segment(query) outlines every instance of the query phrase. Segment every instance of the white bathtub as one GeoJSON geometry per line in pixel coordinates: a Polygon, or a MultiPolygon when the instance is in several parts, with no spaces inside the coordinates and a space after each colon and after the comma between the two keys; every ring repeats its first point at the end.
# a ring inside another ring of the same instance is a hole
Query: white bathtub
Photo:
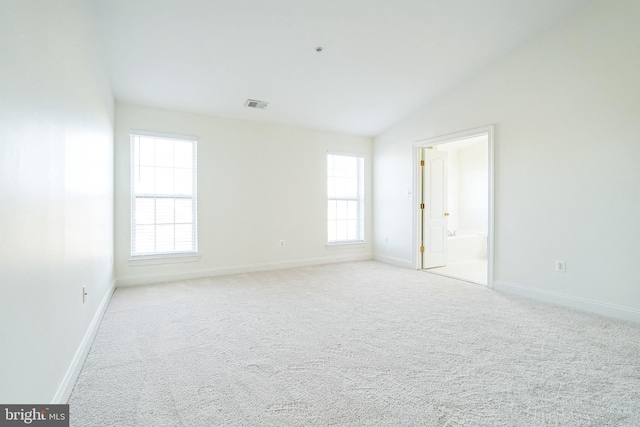
{"type": "Polygon", "coordinates": [[[448,236],[448,263],[452,263],[469,260],[482,260],[487,259],[487,236],[478,234],[463,234],[463,235],[448,236]]]}

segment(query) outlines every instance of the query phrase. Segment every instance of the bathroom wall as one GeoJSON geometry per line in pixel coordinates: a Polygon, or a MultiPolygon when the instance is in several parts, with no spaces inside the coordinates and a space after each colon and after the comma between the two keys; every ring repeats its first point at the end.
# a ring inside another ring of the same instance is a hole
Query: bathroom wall
{"type": "Polygon", "coordinates": [[[488,143],[484,137],[484,140],[467,144],[457,142],[436,146],[435,149],[448,152],[448,200],[447,209],[450,214],[448,221],[448,229],[457,235],[476,234],[486,235],[488,231],[488,143]]]}
{"type": "Polygon", "coordinates": [[[488,153],[488,143],[484,141],[459,150],[457,158],[458,162],[458,204],[459,214],[458,235],[475,234],[481,234],[486,235],[488,231],[488,153]]]}
{"type": "Polygon", "coordinates": [[[435,148],[448,152],[447,160],[448,160],[447,209],[450,214],[448,221],[448,229],[450,233],[455,233],[460,227],[460,215],[459,196],[460,192],[459,185],[460,172],[459,167],[459,150],[447,147],[447,143],[435,148]]]}

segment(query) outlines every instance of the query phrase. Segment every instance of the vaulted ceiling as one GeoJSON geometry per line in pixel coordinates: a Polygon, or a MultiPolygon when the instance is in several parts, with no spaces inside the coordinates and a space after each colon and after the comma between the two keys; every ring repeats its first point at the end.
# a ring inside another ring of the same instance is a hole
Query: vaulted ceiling
{"type": "Polygon", "coordinates": [[[115,99],[139,104],[228,117],[371,136],[379,133],[435,98],[505,57],[519,46],[572,15],[590,0],[195,0],[94,0],[100,33],[103,41],[115,99]],[[270,102],[265,111],[244,107],[247,98],[270,102]]]}

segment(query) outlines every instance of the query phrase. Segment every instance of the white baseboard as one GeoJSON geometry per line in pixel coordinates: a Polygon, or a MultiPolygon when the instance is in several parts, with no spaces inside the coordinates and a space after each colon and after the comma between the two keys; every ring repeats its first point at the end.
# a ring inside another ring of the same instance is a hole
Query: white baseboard
{"type": "Polygon", "coordinates": [[[53,404],[66,404],[68,400],[85,361],[104,314],[116,287],[116,281],[113,280],[103,298],[84,336],[60,385],[52,401],[53,404]]]}
{"type": "Polygon", "coordinates": [[[211,269],[188,272],[182,272],[163,274],[156,274],[134,275],[117,278],[117,287],[135,286],[154,283],[170,281],[195,279],[199,278],[252,272],[282,269],[334,263],[367,260],[374,258],[372,254],[360,254],[358,255],[342,255],[327,257],[302,259],[296,260],[259,263],[236,266],[223,267],[219,267],[211,269]]]}
{"type": "Polygon", "coordinates": [[[640,310],[622,306],[590,300],[583,298],[572,296],[550,291],[538,289],[512,283],[501,281],[494,281],[494,290],[507,292],[539,300],[550,303],[569,307],[602,315],[633,322],[640,323],[640,310]]]}
{"type": "Polygon", "coordinates": [[[374,258],[375,260],[389,264],[401,267],[413,269],[414,268],[413,264],[411,260],[407,261],[407,260],[391,257],[380,255],[375,255],[374,258]]]}

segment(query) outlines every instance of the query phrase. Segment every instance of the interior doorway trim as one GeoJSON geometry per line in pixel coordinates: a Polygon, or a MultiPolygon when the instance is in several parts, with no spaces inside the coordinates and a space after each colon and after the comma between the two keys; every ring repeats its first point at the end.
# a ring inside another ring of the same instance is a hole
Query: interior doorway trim
{"type": "Polygon", "coordinates": [[[487,269],[487,287],[493,290],[494,276],[494,183],[495,179],[494,168],[494,124],[458,132],[417,141],[413,145],[413,200],[414,204],[413,215],[413,226],[414,246],[412,260],[415,269],[422,269],[422,263],[420,250],[422,231],[421,211],[419,205],[422,192],[422,184],[420,166],[420,152],[422,148],[434,146],[477,136],[486,136],[488,141],[488,204],[487,269]]]}

